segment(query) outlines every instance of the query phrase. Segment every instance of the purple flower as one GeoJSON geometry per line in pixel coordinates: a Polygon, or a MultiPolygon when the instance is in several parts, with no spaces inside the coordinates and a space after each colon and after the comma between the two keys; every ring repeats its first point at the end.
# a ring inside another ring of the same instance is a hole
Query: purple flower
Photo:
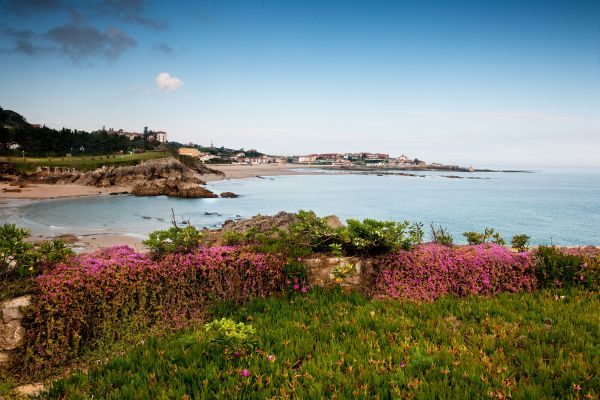
{"type": "Polygon", "coordinates": [[[240,372],[240,376],[246,378],[250,376],[251,374],[249,370],[247,369],[245,369],[240,372]]]}

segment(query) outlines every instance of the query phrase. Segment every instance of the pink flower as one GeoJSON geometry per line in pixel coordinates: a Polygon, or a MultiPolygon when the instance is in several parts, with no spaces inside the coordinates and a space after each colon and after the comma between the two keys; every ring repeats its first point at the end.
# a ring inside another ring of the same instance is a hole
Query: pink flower
{"type": "Polygon", "coordinates": [[[240,376],[246,378],[250,376],[251,374],[249,370],[247,369],[245,369],[240,372],[240,376]]]}
{"type": "Polygon", "coordinates": [[[294,290],[299,290],[300,288],[301,287],[297,284],[296,284],[293,286],[294,290]]]}
{"type": "Polygon", "coordinates": [[[308,289],[306,288],[308,287],[302,287],[301,291],[304,293],[306,293],[308,289]]]}
{"type": "Polygon", "coordinates": [[[269,362],[274,362],[275,360],[275,356],[273,355],[268,355],[267,358],[269,362]]]}
{"type": "Polygon", "coordinates": [[[405,368],[405,365],[407,365],[403,362],[401,362],[400,365],[401,368],[405,368]]]}

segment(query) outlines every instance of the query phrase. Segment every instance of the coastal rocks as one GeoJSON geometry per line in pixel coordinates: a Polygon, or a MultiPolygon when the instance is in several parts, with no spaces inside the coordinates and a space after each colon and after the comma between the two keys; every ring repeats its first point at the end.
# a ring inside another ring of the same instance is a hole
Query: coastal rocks
{"type": "MultiPolygon", "coordinates": [[[[194,171],[173,157],[163,159],[150,160],[134,166],[104,167],[91,171],[83,172],[70,169],[59,169],[47,168],[41,169],[29,178],[39,183],[68,184],[77,184],[85,186],[104,187],[119,187],[132,188],[131,193],[137,196],[155,196],[162,195],[186,198],[210,198],[219,196],[199,186],[205,183],[195,175],[200,169],[196,166],[194,171]]],[[[213,172],[208,167],[206,172],[213,172]]]]}
{"type": "Polygon", "coordinates": [[[23,309],[30,305],[30,296],[24,296],[3,302],[0,306],[0,365],[10,363],[10,352],[21,345],[25,334],[25,329],[21,323],[24,316],[23,309]]]}
{"type": "Polygon", "coordinates": [[[220,194],[221,199],[222,198],[236,198],[240,196],[232,192],[224,192],[220,194]]]}
{"type": "Polygon", "coordinates": [[[162,180],[158,181],[151,181],[140,183],[134,186],[130,193],[136,196],[153,196],[164,195],[172,197],[189,198],[216,198],[219,196],[204,188],[199,186],[190,186],[183,182],[179,181],[171,181],[162,180]]]}
{"type": "Polygon", "coordinates": [[[254,229],[259,233],[263,233],[275,228],[287,228],[292,223],[297,221],[296,214],[282,211],[273,216],[265,216],[259,214],[248,219],[236,221],[230,220],[225,221],[222,227],[223,231],[244,232],[250,229],[254,229]]]}

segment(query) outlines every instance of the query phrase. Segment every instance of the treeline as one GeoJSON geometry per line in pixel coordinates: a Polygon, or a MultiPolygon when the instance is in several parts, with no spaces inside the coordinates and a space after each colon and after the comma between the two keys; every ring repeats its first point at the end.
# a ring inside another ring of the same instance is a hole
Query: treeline
{"type": "Polygon", "coordinates": [[[41,157],[64,156],[68,154],[77,155],[90,155],[113,154],[121,151],[125,153],[131,151],[153,149],[155,145],[145,142],[142,137],[131,140],[127,137],[114,134],[110,134],[105,131],[88,132],[63,128],[59,130],[52,129],[45,126],[41,127],[34,126],[27,123],[23,117],[12,111],[0,109],[0,155],[20,155],[24,152],[27,157],[41,157]]]}

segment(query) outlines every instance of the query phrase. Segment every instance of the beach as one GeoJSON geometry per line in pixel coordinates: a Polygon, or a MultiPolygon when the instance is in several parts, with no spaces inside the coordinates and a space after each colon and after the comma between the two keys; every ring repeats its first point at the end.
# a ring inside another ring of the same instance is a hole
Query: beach
{"type": "Polygon", "coordinates": [[[235,179],[243,179],[256,177],[290,175],[308,175],[321,174],[326,173],[321,171],[310,171],[309,168],[321,168],[317,166],[292,164],[273,164],[241,165],[237,164],[211,165],[207,165],[213,168],[222,171],[225,175],[212,174],[204,175],[200,175],[199,178],[207,182],[235,179]]]}
{"type": "Polygon", "coordinates": [[[127,188],[113,187],[104,188],[89,186],[85,186],[73,184],[29,184],[25,187],[21,188],[4,183],[0,183],[0,199],[42,199],[65,198],[83,196],[106,195],[117,192],[127,191],[127,188]]]}

